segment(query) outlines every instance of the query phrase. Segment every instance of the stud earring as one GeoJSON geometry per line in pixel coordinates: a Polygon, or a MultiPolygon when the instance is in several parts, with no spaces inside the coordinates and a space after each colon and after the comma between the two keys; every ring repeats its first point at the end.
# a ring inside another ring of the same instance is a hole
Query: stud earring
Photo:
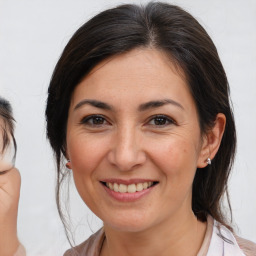
{"type": "Polygon", "coordinates": [[[67,160],[66,167],[66,168],[71,169],[70,162],[70,160],[67,160]]]}
{"type": "Polygon", "coordinates": [[[207,158],[207,164],[210,165],[211,165],[211,159],[209,158],[207,158]]]}

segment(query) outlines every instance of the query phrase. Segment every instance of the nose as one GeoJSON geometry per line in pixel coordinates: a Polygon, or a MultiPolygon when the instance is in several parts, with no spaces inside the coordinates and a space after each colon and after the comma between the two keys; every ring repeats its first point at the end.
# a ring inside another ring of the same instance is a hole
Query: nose
{"type": "Polygon", "coordinates": [[[114,136],[112,143],[111,149],[108,155],[108,159],[111,164],[115,166],[121,171],[130,171],[137,167],[142,165],[146,160],[146,154],[144,150],[142,144],[142,139],[139,133],[136,129],[126,127],[123,129],[119,129],[114,136]]]}

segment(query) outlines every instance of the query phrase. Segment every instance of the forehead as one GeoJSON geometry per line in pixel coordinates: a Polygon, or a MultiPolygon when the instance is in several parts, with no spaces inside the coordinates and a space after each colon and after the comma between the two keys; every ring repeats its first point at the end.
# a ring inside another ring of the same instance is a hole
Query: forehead
{"type": "Polygon", "coordinates": [[[180,68],[171,61],[171,60],[164,52],[153,49],[136,49],[126,53],[112,57],[103,61],[96,66],[92,70],[77,86],[73,94],[71,105],[85,97],[92,98],[96,96],[104,101],[107,96],[112,100],[122,96],[128,98],[135,100],[135,96],[137,97],[142,96],[148,100],[154,100],[157,96],[162,97],[167,94],[171,94],[178,99],[182,100],[182,96],[191,97],[189,89],[184,74],[180,68]]]}
{"type": "Polygon", "coordinates": [[[97,64],[85,78],[87,80],[91,79],[100,78],[100,75],[107,77],[110,71],[113,79],[120,77],[120,79],[126,76],[132,75],[138,79],[145,79],[146,75],[150,76],[157,75],[153,78],[157,79],[167,75],[165,73],[173,73],[178,78],[182,80],[186,83],[185,75],[183,71],[165,52],[158,50],[150,48],[137,48],[125,53],[110,57],[97,64]]]}

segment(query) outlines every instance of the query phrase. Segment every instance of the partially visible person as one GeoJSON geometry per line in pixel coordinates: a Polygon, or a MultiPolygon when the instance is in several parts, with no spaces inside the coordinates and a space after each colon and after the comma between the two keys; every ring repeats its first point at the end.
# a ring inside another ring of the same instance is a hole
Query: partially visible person
{"type": "Polygon", "coordinates": [[[14,165],[16,154],[16,141],[14,135],[14,119],[12,115],[12,111],[10,103],[4,99],[0,97],[0,130],[1,134],[0,139],[0,173],[2,174],[6,172],[11,169],[14,165]]]}
{"type": "Polygon", "coordinates": [[[16,150],[16,143],[14,135],[14,120],[10,103],[1,97],[0,98],[0,256],[23,256],[26,254],[24,248],[20,243],[17,236],[17,220],[19,197],[20,192],[21,178],[18,170],[14,166],[15,162],[16,150]]]}

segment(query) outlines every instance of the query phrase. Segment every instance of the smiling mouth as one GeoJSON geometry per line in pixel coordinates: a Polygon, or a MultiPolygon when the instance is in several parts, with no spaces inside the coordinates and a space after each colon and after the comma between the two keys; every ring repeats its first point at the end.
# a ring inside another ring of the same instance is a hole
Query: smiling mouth
{"type": "Polygon", "coordinates": [[[119,183],[121,184],[115,183],[107,182],[103,182],[101,183],[112,191],[122,193],[134,193],[142,191],[154,186],[160,182],[156,182],[148,181],[150,182],[135,183],[127,185],[125,184],[119,183]]]}

